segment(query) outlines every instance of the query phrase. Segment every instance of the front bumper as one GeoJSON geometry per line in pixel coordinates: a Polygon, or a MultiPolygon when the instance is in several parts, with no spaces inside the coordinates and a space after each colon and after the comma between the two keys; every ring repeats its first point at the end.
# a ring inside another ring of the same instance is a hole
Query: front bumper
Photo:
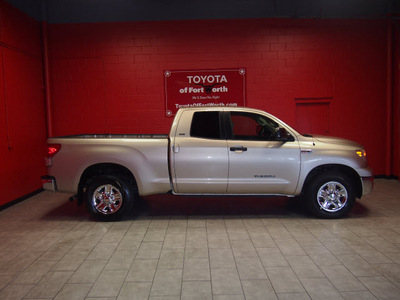
{"type": "Polygon", "coordinates": [[[46,190],[55,192],[57,191],[57,187],[56,180],[53,176],[50,176],[46,175],[41,177],[43,189],[46,190]]]}
{"type": "Polygon", "coordinates": [[[374,185],[374,177],[372,176],[368,177],[363,177],[361,178],[363,186],[363,190],[362,194],[363,196],[368,194],[371,193],[374,185]]]}

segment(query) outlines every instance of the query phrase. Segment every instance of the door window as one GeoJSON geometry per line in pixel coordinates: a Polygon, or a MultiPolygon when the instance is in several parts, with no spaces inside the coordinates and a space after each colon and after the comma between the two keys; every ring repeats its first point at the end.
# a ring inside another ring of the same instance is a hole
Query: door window
{"type": "Polygon", "coordinates": [[[276,139],[276,135],[279,130],[279,126],[276,122],[265,116],[252,113],[236,112],[230,112],[231,122],[232,134],[231,138],[235,140],[259,140],[270,141],[276,139]]]}

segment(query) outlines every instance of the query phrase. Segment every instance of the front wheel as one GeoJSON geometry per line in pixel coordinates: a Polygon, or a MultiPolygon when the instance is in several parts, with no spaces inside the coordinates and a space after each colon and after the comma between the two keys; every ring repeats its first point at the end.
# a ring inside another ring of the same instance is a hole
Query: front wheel
{"type": "Polygon", "coordinates": [[[305,195],[305,200],[311,213],[318,217],[331,219],[336,218],[340,218],[346,215],[351,209],[355,202],[355,197],[351,182],[346,176],[338,173],[328,172],[312,179],[306,188],[305,195]]]}
{"type": "Polygon", "coordinates": [[[112,221],[120,219],[125,215],[129,213],[133,205],[134,197],[134,192],[132,187],[129,183],[129,180],[110,175],[104,175],[96,177],[88,183],[85,194],[86,205],[90,214],[97,219],[104,221],[112,221]]]}

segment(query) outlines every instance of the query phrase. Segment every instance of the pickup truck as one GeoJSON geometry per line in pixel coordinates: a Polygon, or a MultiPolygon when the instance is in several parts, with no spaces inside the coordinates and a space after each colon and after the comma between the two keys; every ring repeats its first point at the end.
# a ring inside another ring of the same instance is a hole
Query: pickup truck
{"type": "Polygon", "coordinates": [[[362,146],[354,142],[342,139],[322,136],[302,135],[276,117],[259,110],[240,107],[205,107],[201,108],[183,108],[178,111],[171,127],[169,135],[113,135],[103,134],[56,137],[48,139],[46,163],[49,174],[42,177],[44,189],[76,194],[79,202],[85,202],[89,212],[99,220],[116,220],[131,212],[136,197],[157,194],[172,193],[178,195],[264,195],[298,197],[314,216],[325,218],[340,218],[347,214],[357,199],[368,193],[373,189],[373,177],[371,169],[367,167],[366,151],[362,146]]]}

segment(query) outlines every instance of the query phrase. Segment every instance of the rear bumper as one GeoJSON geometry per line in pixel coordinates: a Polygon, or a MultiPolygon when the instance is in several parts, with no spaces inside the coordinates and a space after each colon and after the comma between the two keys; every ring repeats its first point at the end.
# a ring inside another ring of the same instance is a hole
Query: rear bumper
{"type": "Polygon", "coordinates": [[[361,178],[363,186],[363,190],[362,194],[363,196],[368,194],[371,193],[374,185],[374,177],[372,176],[368,177],[363,177],[361,178]]]}
{"type": "Polygon", "coordinates": [[[56,180],[53,176],[50,176],[46,175],[41,177],[43,189],[46,190],[55,192],[57,191],[57,187],[56,180]]]}

